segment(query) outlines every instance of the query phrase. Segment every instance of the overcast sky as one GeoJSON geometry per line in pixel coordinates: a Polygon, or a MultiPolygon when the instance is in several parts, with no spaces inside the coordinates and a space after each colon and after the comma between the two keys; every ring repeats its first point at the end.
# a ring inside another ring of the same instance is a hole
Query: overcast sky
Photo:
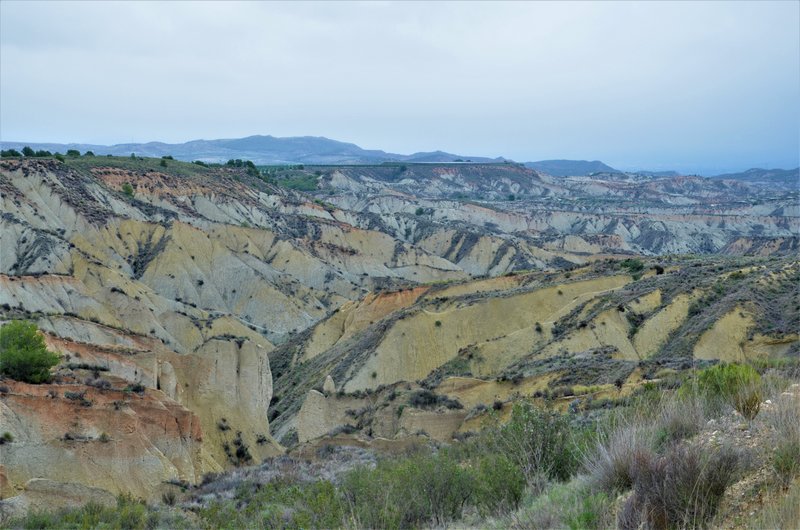
{"type": "Polygon", "coordinates": [[[496,3],[356,3],[22,2],[0,1],[0,139],[7,141],[109,143],[229,138],[258,134],[324,136],[370,148],[402,153],[439,149],[464,155],[505,156],[520,161],[556,158],[599,159],[621,169],[648,168],[710,173],[754,167],[796,167],[800,156],[800,3],[795,1],[764,2],[496,3]]]}

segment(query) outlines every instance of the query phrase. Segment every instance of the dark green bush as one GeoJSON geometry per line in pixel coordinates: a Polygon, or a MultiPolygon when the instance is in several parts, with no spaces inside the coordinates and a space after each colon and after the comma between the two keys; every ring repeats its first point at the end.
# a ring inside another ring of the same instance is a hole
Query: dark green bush
{"type": "Polygon", "coordinates": [[[631,258],[623,260],[619,263],[620,268],[627,269],[628,272],[632,274],[641,272],[644,268],[644,263],[640,259],[634,258],[631,258]]]}
{"type": "Polygon", "coordinates": [[[134,195],[134,190],[131,184],[127,182],[122,185],[122,192],[128,197],[132,198],[134,195]]]}
{"type": "Polygon", "coordinates": [[[22,321],[12,321],[0,328],[0,374],[16,380],[37,384],[48,382],[51,378],[50,369],[59,362],[59,356],[47,350],[42,336],[38,332],[36,325],[30,322],[22,321]]]}

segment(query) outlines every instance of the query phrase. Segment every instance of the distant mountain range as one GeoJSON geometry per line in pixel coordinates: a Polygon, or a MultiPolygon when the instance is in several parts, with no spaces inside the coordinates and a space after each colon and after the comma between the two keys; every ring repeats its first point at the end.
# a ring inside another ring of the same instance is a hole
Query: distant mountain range
{"type": "Polygon", "coordinates": [[[768,184],[779,185],[796,189],[800,189],[800,168],[787,170],[779,169],[771,169],[753,168],[742,172],[718,175],[710,178],[719,179],[737,180],[757,184],[768,184]]]}
{"type": "MultiPolygon", "coordinates": [[[[246,159],[258,164],[306,164],[343,165],[380,164],[386,162],[429,163],[500,163],[510,161],[502,157],[493,158],[452,154],[443,151],[421,152],[405,155],[376,150],[366,150],[352,143],[341,142],[323,137],[279,137],[257,135],[236,139],[197,140],[176,144],[157,142],[117,144],[113,145],[9,142],[0,142],[2,149],[22,149],[25,145],[37,150],[66,153],[70,149],[102,155],[128,156],[133,153],[139,156],[150,157],[170,156],[184,161],[224,162],[230,159],[246,159]]],[[[556,177],[597,175],[601,178],[667,178],[680,175],[674,171],[620,171],[600,161],[572,160],[555,159],[523,163],[527,167],[556,177]]],[[[714,179],[726,179],[791,188],[799,186],[800,170],[766,169],[755,168],[742,172],[713,176],[714,179]]]]}
{"type": "Polygon", "coordinates": [[[586,176],[595,173],[622,173],[622,172],[599,161],[571,160],[545,160],[534,162],[526,162],[525,166],[529,168],[549,174],[549,175],[561,177],[568,176],[586,176]]]}
{"type": "Polygon", "coordinates": [[[90,144],[69,144],[10,142],[1,142],[2,148],[20,150],[27,145],[34,149],[65,153],[69,148],[83,152],[91,151],[97,155],[127,156],[133,153],[139,156],[152,157],[171,156],[184,161],[224,162],[230,159],[246,159],[258,164],[367,164],[387,162],[430,163],[459,162],[502,162],[506,159],[456,155],[440,151],[415,153],[410,155],[388,153],[381,150],[365,150],[354,144],[337,141],[322,137],[278,137],[257,135],[238,139],[195,140],[179,144],[171,144],[159,142],[118,144],[109,146],[90,144]]]}
{"type": "MultiPolygon", "coordinates": [[[[606,180],[651,178],[655,179],[676,177],[682,174],[678,172],[669,170],[659,171],[638,170],[634,171],[621,171],[607,165],[600,161],[568,160],[546,160],[535,162],[525,162],[526,167],[558,177],[577,176],[593,176],[606,180]]],[[[800,168],[786,170],[782,169],[773,169],[754,168],[741,172],[724,174],[707,177],[713,179],[735,180],[765,186],[787,189],[800,189],[800,168]]]]}

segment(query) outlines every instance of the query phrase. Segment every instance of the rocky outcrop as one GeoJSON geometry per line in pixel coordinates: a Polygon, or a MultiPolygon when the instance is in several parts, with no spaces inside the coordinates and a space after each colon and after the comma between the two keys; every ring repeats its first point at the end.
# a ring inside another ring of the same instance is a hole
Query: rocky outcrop
{"type": "Polygon", "coordinates": [[[10,381],[3,382],[6,391],[0,397],[0,420],[4,431],[11,434],[13,440],[0,446],[7,482],[3,496],[30,488],[25,486],[31,479],[46,479],[57,482],[76,483],[114,493],[127,493],[144,498],[156,498],[160,493],[163,483],[168,480],[195,482],[205,473],[223,468],[204,449],[201,422],[196,415],[161,392],[153,389],[129,390],[124,381],[108,376],[109,388],[90,386],[76,382],[65,382],[61,384],[33,385],[10,381]]]}
{"type": "Polygon", "coordinates": [[[228,455],[235,440],[240,440],[247,448],[253,463],[283,451],[271,438],[267,417],[269,404],[273,394],[272,379],[267,352],[264,347],[251,341],[241,341],[216,339],[208,342],[191,355],[163,355],[159,370],[159,383],[166,393],[191,410],[197,411],[205,436],[205,446],[208,453],[223,467],[239,462],[228,455]]]}

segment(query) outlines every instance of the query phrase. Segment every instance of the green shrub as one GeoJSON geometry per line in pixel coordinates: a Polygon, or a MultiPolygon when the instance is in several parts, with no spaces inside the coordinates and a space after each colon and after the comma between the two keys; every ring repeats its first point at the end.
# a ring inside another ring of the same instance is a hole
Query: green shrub
{"type": "Polygon", "coordinates": [[[491,454],[481,457],[476,464],[475,490],[473,502],[483,516],[487,516],[500,512],[517,508],[522,497],[526,485],[525,478],[521,471],[504,455],[491,454]]]}
{"type": "Polygon", "coordinates": [[[543,530],[562,528],[589,530],[603,530],[614,527],[613,514],[613,499],[604,493],[593,492],[581,479],[574,479],[570,482],[550,485],[541,495],[527,494],[520,509],[500,525],[500,529],[510,527],[543,530]]]}
{"type": "Polygon", "coordinates": [[[564,519],[570,529],[605,529],[610,527],[609,520],[612,513],[612,507],[613,501],[607,494],[600,492],[596,492],[584,491],[577,504],[577,509],[566,513],[564,519]]]}
{"type": "MultiPolygon", "coordinates": [[[[346,475],[341,486],[348,512],[348,517],[356,527],[371,528],[401,528],[433,525],[443,526],[460,516],[464,507],[473,496],[476,483],[474,473],[460,464],[456,459],[444,452],[437,455],[419,455],[398,460],[380,462],[375,469],[359,468],[346,475]]],[[[484,506],[491,504],[487,497],[484,506]]]]}
{"type": "Polygon", "coordinates": [[[576,471],[579,464],[578,450],[575,444],[575,437],[566,417],[560,414],[542,409],[527,400],[514,404],[510,420],[492,434],[490,444],[500,453],[504,455],[521,470],[529,484],[539,481],[542,476],[552,479],[566,480],[576,471]]]}
{"type": "Polygon", "coordinates": [[[224,528],[228,529],[251,528],[277,528],[290,529],[313,528],[337,528],[343,526],[344,506],[332,483],[326,480],[309,483],[295,483],[284,479],[262,485],[245,482],[237,487],[234,500],[215,501],[199,512],[207,528],[224,528]]]}
{"type": "Polygon", "coordinates": [[[623,260],[619,263],[620,268],[627,269],[629,273],[637,273],[641,272],[644,268],[644,263],[640,260],[636,258],[631,258],[623,260]]]}
{"type": "Polygon", "coordinates": [[[772,457],[772,466],[783,486],[787,486],[791,483],[792,479],[800,473],[800,441],[796,440],[780,440],[775,448],[772,457]]]}
{"type": "Polygon", "coordinates": [[[59,356],[47,350],[43,338],[38,332],[36,325],[30,322],[22,321],[12,321],[0,328],[0,374],[16,380],[37,384],[48,382],[51,378],[50,369],[59,362],[59,356]]]}
{"type": "Polygon", "coordinates": [[[697,392],[714,407],[721,403],[732,405],[745,419],[752,420],[758,414],[762,398],[762,392],[761,377],[755,369],[748,365],[730,364],[720,364],[700,371],[696,379],[697,392]]]}
{"type": "Polygon", "coordinates": [[[127,197],[132,198],[134,197],[134,189],[130,183],[128,182],[127,182],[122,185],[122,191],[127,197]]]}

